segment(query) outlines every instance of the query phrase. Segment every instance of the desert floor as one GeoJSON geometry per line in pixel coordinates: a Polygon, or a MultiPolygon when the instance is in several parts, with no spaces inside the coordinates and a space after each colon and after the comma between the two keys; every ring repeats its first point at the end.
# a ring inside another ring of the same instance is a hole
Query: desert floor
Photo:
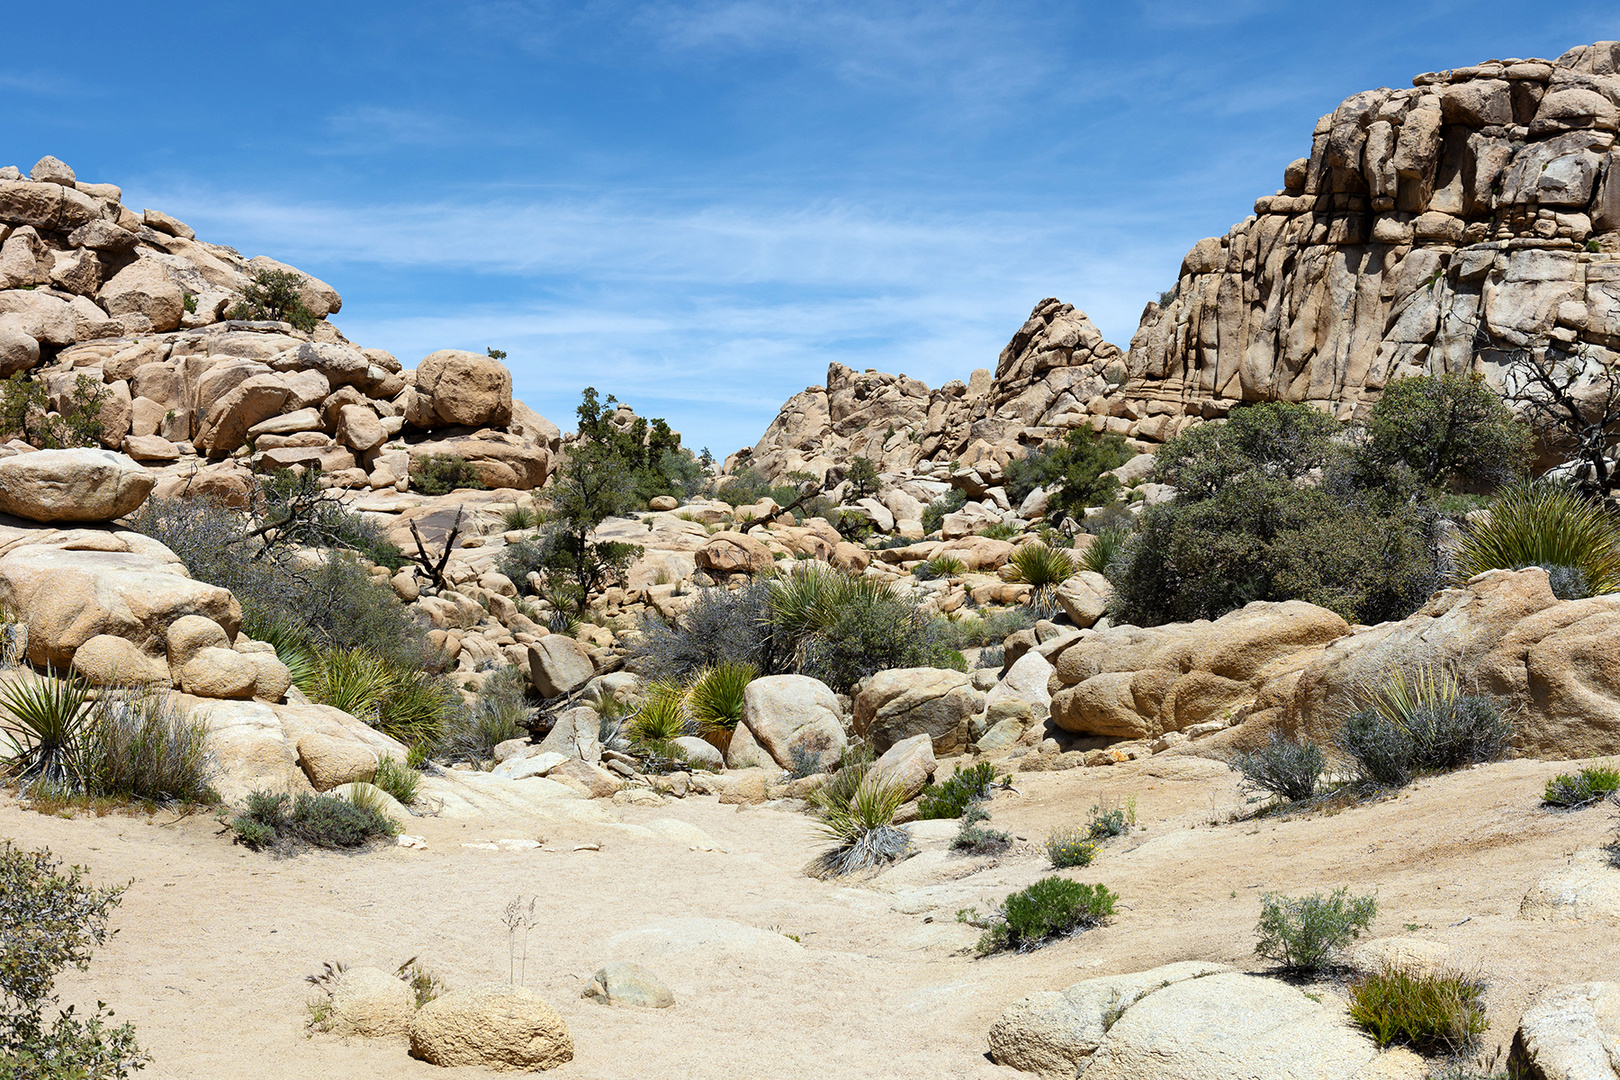
{"type": "Polygon", "coordinates": [[[1620,938],[1613,923],[1528,921],[1517,914],[1527,888],[1614,834],[1612,807],[1556,814],[1537,807],[1544,780],[1569,765],[1517,760],[1418,782],[1395,796],[1329,814],[1247,820],[1233,773],[1200,758],[1163,758],[1109,768],[1015,775],[1016,792],[995,793],[992,824],[1025,840],[1000,860],[955,858],[944,853],[955,823],[918,825],[921,854],[866,883],[819,883],[801,872],[820,842],[805,814],[690,798],[645,808],[580,803],[413,818],[406,827],[428,847],[278,858],[237,847],[209,815],[44,817],[0,796],[0,835],[89,867],[97,883],[133,881],[114,921],[119,931],[86,973],[69,972],[59,984],[68,1000],[109,1002],[154,1057],[145,1076],[191,1080],[472,1075],[482,1070],[442,1070],[409,1057],[404,1043],[306,1035],[307,976],[328,961],[387,968],[415,955],[453,987],[513,978],[503,908],[516,897],[539,897],[520,979],[563,1013],[577,1046],[561,1077],[1009,1077],[985,1057],[987,1030],[1003,1008],[1028,992],[1194,958],[1258,971],[1253,932],[1263,891],[1318,892],[1342,885],[1379,896],[1374,935],[1432,938],[1490,979],[1487,1048],[1510,1039],[1526,999],[1546,986],[1605,977],[1620,969],[1620,938]],[[1083,821],[1093,803],[1136,795],[1139,829],[1106,844],[1091,867],[1063,873],[1116,889],[1124,908],[1111,924],[1029,954],[974,958],[976,931],[954,921],[959,907],[985,907],[1049,872],[1040,844],[1050,827],[1083,821]],[[678,1004],[665,1011],[603,1006],[579,996],[596,968],[613,959],[642,962],[674,989],[678,1004]],[[499,839],[544,839],[544,848],[507,852],[463,845],[499,839]]]}

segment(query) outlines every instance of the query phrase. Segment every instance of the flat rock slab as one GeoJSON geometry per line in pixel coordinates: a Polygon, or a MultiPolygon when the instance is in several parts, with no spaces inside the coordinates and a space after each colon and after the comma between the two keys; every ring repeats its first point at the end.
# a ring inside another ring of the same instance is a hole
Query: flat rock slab
{"type": "Polygon", "coordinates": [[[1607,852],[1596,849],[1584,849],[1574,854],[1568,867],[1545,876],[1530,889],[1521,903],[1520,914],[1522,918],[1549,921],[1607,921],[1620,923],[1620,870],[1613,866],[1607,852]]]}

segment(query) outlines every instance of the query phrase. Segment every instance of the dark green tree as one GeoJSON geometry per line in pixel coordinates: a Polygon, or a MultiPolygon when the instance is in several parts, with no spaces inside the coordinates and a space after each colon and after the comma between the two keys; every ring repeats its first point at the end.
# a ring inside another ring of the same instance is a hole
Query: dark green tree
{"type": "Polygon", "coordinates": [[[1523,474],[1530,455],[1531,434],[1527,426],[1515,420],[1510,409],[1479,373],[1403,378],[1389,384],[1367,418],[1365,451],[1377,466],[1407,465],[1426,486],[1441,488],[1487,488],[1509,483],[1523,474]]]}
{"type": "Polygon", "coordinates": [[[305,281],[299,274],[290,271],[274,270],[261,270],[243,289],[243,298],[226,313],[229,319],[284,321],[307,333],[313,331],[317,318],[302,301],[300,293],[305,281]]]}
{"type": "Polygon", "coordinates": [[[1166,442],[1156,455],[1155,472],[1158,480],[1176,487],[1179,499],[1211,498],[1238,475],[1254,472],[1294,481],[1326,465],[1337,449],[1341,428],[1333,418],[1306,405],[1281,402],[1267,402],[1233,410],[1225,423],[1201,424],[1166,442]]]}
{"type": "Polygon", "coordinates": [[[1087,426],[1069,430],[1061,441],[1051,441],[1030,452],[1025,458],[1009,462],[1004,471],[1004,483],[1009,499],[1015,507],[1039,486],[1052,490],[1048,505],[1048,520],[1056,521],[1067,515],[1081,519],[1088,507],[1105,506],[1116,500],[1120,484],[1114,476],[1105,474],[1128,461],[1132,455],[1123,438],[1117,435],[1100,435],[1087,426]]]}
{"type": "Polygon", "coordinates": [[[856,456],[851,462],[846,478],[850,483],[850,489],[847,501],[875,495],[881,487],[877,468],[870,460],[862,456],[856,456]]]}

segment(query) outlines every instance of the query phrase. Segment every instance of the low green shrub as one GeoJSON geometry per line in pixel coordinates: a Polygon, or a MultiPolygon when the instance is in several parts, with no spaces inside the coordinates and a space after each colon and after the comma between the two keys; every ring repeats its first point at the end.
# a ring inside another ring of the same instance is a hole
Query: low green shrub
{"type": "Polygon", "coordinates": [[[1101,884],[1091,885],[1053,876],[1042,879],[1025,889],[1009,895],[988,918],[981,919],[973,908],[958,912],[958,920],[985,929],[976,947],[981,955],[1007,950],[1023,952],[1039,948],[1057,939],[1100,925],[1115,913],[1118,896],[1101,884]]]}
{"type": "Polygon", "coordinates": [[[371,783],[388,794],[403,805],[410,806],[415,802],[419,794],[420,772],[406,763],[397,762],[392,756],[385,755],[379,762],[371,783]]]}
{"type": "Polygon", "coordinates": [[[1448,771],[1497,758],[1507,749],[1515,724],[1495,698],[1463,694],[1455,676],[1446,671],[1419,667],[1412,676],[1397,667],[1381,685],[1360,688],[1359,696],[1365,705],[1346,719],[1338,737],[1341,748],[1356,762],[1364,779],[1385,786],[1401,787],[1419,775],[1448,771]]]}
{"type": "Polygon", "coordinates": [[[101,1002],[81,1016],[72,1006],[63,1009],[52,988],[59,973],[69,966],[86,971],[95,949],[110,938],[109,920],[127,885],[97,889],[86,881],[84,867],[64,868],[47,850],[25,851],[8,841],[0,842],[0,1011],[0,1076],[10,1080],[121,1080],[147,1064],[130,1024],[111,1026],[112,1012],[101,1002]]]}
{"type": "Polygon", "coordinates": [[[1106,575],[1123,550],[1131,535],[1131,530],[1123,526],[1115,525],[1099,529],[1079,556],[1078,569],[1106,575]]]}
{"type": "Polygon", "coordinates": [[[771,586],[768,582],[755,580],[737,589],[710,588],[701,590],[688,608],[677,619],[667,621],[650,615],[642,620],[640,637],[633,647],[630,662],[635,670],[650,678],[684,680],[703,670],[729,663],[752,665],[760,676],[786,673],[791,667],[791,645],[770,623],[771,586]]]}
{"type": "Polygon", "coordinates": [[[1308,800],[1313,796],[1326,765],[1325,754],[1316,744],[1272,731],[1267,745],[1256,751],[1240,753],[1230,766],[1242,774],[1245,784],[1252,788],[1270,793],[1288,801],[1308,800]]]}
{"type": "Polygon", "coordinates": [[[1451,1056],[1468,1052],[1488,1025],[1483,999],[1485,986],[1481,978],[1454,972],[1415,973],[1401,968],[1388,968],[1356,980],[1350,987],[1350,1017],[1370,1034],[1380,1049],[1393,1044],[1407,1045],[1419,1053],[1451,1056]]]}
{"type": "Polygon", "coordinates": [[[955,649],[1001,645],[1010,634],[1033,627],[1035,620],[1026,606],[983,608],[976,614],[969,614],[948,623],[947,643],[955,649]]]}
{"type": "Polygon", "coordinates": [[[1022,545],[1015,550],[1009,560],[1017,572],[1017,580],[1038,588],[1057,585],[1073,576],[1078,569],[1071,552],[1060,548],[1052,548],[1039,541],[1022,545]]]}
{"type": "Polygon", "coordinates": [[[1257,938],[1256,955],[1277,961],[1286,969],[1311,972],[1327,971],[1346,946],[1368,929],[1377,912],[1377,901],[1373,896],[1350,897],[1346,886],[1328,895],[1318,894],[1293,899],[1273,892],[1262,896],[1262,911],[1256,930],[1257,938]]]}
{"type": "Polygon", "coordinates": [[[1007,832],[988,828],[978,821],[970,821],[965,818],[957,836],[951,841],[951,850],[957,854],[971,856],[996,856],[1004,853],[1011,847],[1011,838],[1007,832]]]}
{"type": "Polygon", "coordinates": [[[995,778],[993,766],[988,762],[981,762],[967,768],[959,769],[943,782],[935,786],[920,799],[918,805],[918,817],[922,820],[960,818],[970,805],[990,796],[990,790],[995,778]]]}
{"type": "Polygon", "coordinates": [[[106,694],[97,704],[85,729],[82,760],[84,789],[90,795],[164,802],[211,804],[219,799],[210,786],[218,766],[208,747],[209,728],[206,719],[190,719],[171,705],[163,693],[138,692],[127,694],[106,694]]]}
{"type": "Polygon", "coordinates": [[[1547,782],[1543,798],[1543,804],[1556,808],[1571,809],[1589,806],[1612,796],[1620,789],[1620,770],[1611,765],[1585,766],[1575,774],[1560,774],[1547,782]]]}
{"type": "Polygon", "coordinates": [[[997,522],[977,530],[976,535],[998,540],[1011,540],[1022,532],[1021,526],[1008,522],[997,522]]]}
{"type": "Polygon", "coordinates": [[[953,487],[949,492],[929,503],[923,510],[922,525],[925,532],[931,534],[941,530],[944,516],[960,511],[967,501],[966,493],[962,489],[953,487]]]}
{"type": "Polygon", "coordinates": [[[541,515],[528,507],[514,506],[503,514],[503,525],[507,531],[524,531],[533,529],[541,525],[541,515]]]}
{"type": "Polygon", "coordinates": [[[321,848],[352,848],[396,835],[399,827],[374,807],[332,795],[300,794],[289,802],[288,794],[254,791],[248,796],[244,808],[235,815],[230,824],[238,842],[257,850],[291,841],[298,841],[321,848]]]}
{"type": "Polygon", "coordinates": [[[432,454],[412,460],[410,471],[410,484],[416,491],[429,496],[441,496],[456,490],[483,490],[485,487],[476,469],[467,459],[453,455],[432,454]]]}
{"type": "Polygon", "coordinates": [[[1109,798],[1090,808],[1089,838],[1093,840],[1107,839],[1126,834],[1136,823],[1136,797],[1132,794],[1122,804],[1109,798]]]}
{"type": "Polygon", "coordinates": [[[1047,856],[1053,867],[1058,869],[1091,865],[1098,846],[1091,839],[1088,831],[1069,826],[1056,829],[1049,833],[1045,844],[1047,856]]]}
{"type": "Polygon", "coordinates": [[[871,771],[868,763],[858,763],[844,768],[812,796],[811,802],[819,811],[818,829],[834,843],[806,866],[808,876],[825,879],[876,870],[900,859],[911,851],[910,831],[893,826],[893,819],[905,800],[905,789],[886,781],[871,771]]]}
{"type": "Polygon", "coordinates": [[[527,719],[533,711],[527,699],[528,677],[514,665],[509,665],[486,676],[476,700],[471,708],[458,708],[447,716],[435,753],[451,761],[471,763],[481,768],[487,767],[493,760],[495,745],[527,735],[517,722],[527,719]]]}
{"type": "Polygon", "coordinates": [[[260,270],[242,289],[242,298],[225,313],[227,319],[255,321],[261,320],[284,321],[307,333],[314,331],[317,316],[302,302],[301,295],[305,280],[296,272],[279,270],[260,270]]]}

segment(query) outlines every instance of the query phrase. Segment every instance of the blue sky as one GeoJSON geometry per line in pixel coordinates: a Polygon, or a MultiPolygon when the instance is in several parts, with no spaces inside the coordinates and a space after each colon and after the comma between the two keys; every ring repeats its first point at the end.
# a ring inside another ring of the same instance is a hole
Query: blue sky
{"type": "Polygon", "coordinates": [[[332,283],[346,298],[336,322],[354,341],[391,350],[410,366],[434,348],[506,349],[518,396],[568,429],[583,385],[614,393],[721,455],[755,441],[787,396],[823,379],[829,361],[906,373],[935,385],[988,366],[1037,300],[1053,294],[1086,310],[1110,340],[1126,347],[1145,301],[1171,285],[1183,253],[1200,237],[1220,234],[1280,184],[1284,165],[1307,152],[1313,121],[1353,92],[1493,57],[1555,56],[1576,43],[1620,37],[1614,4],[1574,0],[1538,8],[1495,0],[1344,4],[1144,0],[1086,3],[579,2],[281,3],[76,3],[68,28],[61,7],[28,4],[8,13],[6,160],[26,168],[47,152],[69,161],[82,179],[121,183],[128,205],[162,209],[190,223],[203,239],[286,260],[332,283]]]}

